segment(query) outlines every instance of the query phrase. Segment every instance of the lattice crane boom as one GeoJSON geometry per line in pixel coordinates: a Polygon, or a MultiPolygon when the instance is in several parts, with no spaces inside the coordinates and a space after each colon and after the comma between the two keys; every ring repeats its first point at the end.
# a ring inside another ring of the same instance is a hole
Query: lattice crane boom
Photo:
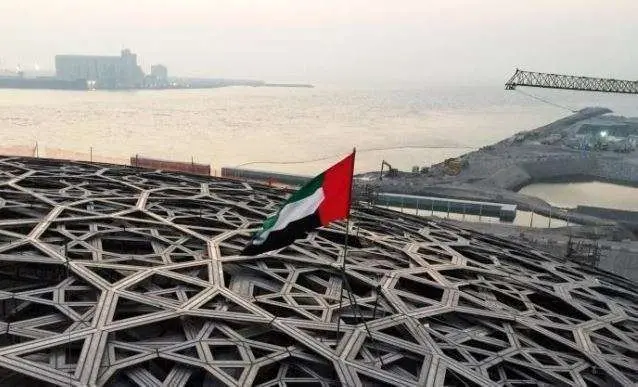
{"type": "Polygon", "coordinates": [[[517,69],[514,75],[509,79],[505,85],[506,90],[514,90],[519,86],[572,90],[614,93],[634,94],[638,94],[638,81],[634,81],[592,77],[564,75],[526,71],[517,69]]]}

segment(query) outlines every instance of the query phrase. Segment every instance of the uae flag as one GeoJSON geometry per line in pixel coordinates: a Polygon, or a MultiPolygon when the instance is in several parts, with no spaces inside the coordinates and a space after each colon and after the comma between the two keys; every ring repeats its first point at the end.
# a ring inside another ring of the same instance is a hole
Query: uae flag
{"type": "Polygon", "coordinates": [[[292,195],[275,215],[266,219],[261,228],[254,236],[249,245],[243,250],[242,255],[254,255],[284,247],[294,242],[294,240],[306,237],[308,232],[318,227],[328,225],[331,221],[346,218],[349,213],[351,199],[352,181],[354,167],[355,151],[350,155],[316,177],[292,195]]]}

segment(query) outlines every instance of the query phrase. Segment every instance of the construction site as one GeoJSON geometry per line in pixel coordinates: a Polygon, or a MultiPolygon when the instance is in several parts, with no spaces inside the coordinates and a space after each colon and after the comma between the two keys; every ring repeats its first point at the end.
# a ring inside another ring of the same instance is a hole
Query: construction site
{"type": "MultiPolygon", "coordinates": [[[[519,189],[535,182],[602,181],[631,186],[638,186],[638,119],[614,115],[611,109],[600,107],[591,107],[572,112],[569,116],[535,129],[524,131],[491,145],[433,165],[414,166],[411,171],[402,171],[392,166],[391,161],[382,159],[379,170],[358,175],[356,181],[358,197],[369,203],[397,209],[411,208],[416,214],[431,215],[438,211],[441,216],[449,218],[450,212],[497,217],[501,223],[458,222],[479,231],[483,231],[514,238],[577,261],[588,262],[638,282],[638,213],[597,207],[562,208],[554,206],[539,198],[518,193],[519,189]],[[546,229],[507,224],[521,211],[555,220],[562,220],[569,227],[546,229]]],[[[609,93],[638,94],[638,82],[610,79],[539,73],[518,70],[506,83],[506,90],[514,90],[518,87],[534,87],[609,93]]],[[[232,168],[222,168],[222,176],[259,181],[277,182],[294,186],[306,181],[308,177],[232,168]]]]}
{"type": "MultiPolygon", "coordinates": [[[[564,118],[543,127],[518,133],[499,142],[435,165],[416,167],[409,173],[392,169],[364,175],[369,191],[384,192],[421,197],[444,197],[456,200],[505,203],[515,205],[517,209],[567,221],[568,228],[546,230],[502,224],[468,223],[474,229],[505,235],[530,243],[571,259],[604,268],[638,281],[638,212],[583,206],[573,209],[554,207],[541,199],[517,193],[520,188],[536,182],[603,181],[638,187],[638,119],[613,115],[612,109],[600,108],[583,108],[564,118]]],[[[520,86],[612,93],[638,94],[638,82],[609,79],[537,73],[518,70],[506,84],[506,89],[513,90],[520,86]]]]}

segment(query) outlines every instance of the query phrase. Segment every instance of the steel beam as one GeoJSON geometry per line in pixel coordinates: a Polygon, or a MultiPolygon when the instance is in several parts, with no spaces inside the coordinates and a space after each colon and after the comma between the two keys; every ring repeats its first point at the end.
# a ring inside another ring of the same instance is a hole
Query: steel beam
{"type": "Polygon", "coordinates": [[[514,75],[509,79],[505,85],[506,90],[514,90],[519,86],[571,90],[612,93],[638,94],[638,81],[634,81],[592,77],[564,75],[526,71],[517,69],[514,75]]]}

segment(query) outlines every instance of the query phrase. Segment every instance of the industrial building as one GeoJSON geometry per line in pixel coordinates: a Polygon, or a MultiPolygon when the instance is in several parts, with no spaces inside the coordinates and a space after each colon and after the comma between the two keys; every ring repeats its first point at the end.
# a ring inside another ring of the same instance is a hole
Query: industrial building
{"type": "Polygon", "coordinates": [[[71,81],[84,80],[92,87],[104,89],[121,89],[138,88],[142,86],[144,79],[144,73],[137,63],[137,55],[127,49],[123,49],[120,56],[65,55],[56,55],[55,59],[56,77],[61,80],[71,81]]]}
{"type": "Polygon", "coordinates": [[[158,64],[151,66],[151,73],[146,76],[145,82],[145,87],[152,88],[163,88],[169,86],[168,75],[168,71],[166,66],[158,64]]]}
{"type": "Polygon", "coordinates": [[[166,66],[159,64],[151,66],[151,75],[160,81],[166,81],[168,77],[168,71],[166,66]]]}

